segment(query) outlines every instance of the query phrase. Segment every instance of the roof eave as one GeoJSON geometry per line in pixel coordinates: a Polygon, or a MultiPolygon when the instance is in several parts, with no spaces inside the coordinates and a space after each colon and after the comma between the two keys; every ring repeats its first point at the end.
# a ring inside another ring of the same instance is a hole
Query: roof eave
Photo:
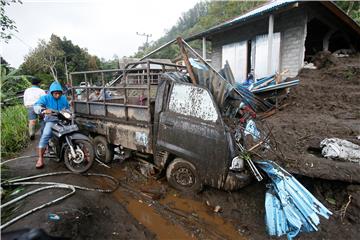
{"type": "Polygon", "coordinates": [[[320,3],[328,9],[338,17],[350,27],[360,35],[360,25],[358,24],[349,16],[333,2],[331,1],[320,1],[320,3]]]}

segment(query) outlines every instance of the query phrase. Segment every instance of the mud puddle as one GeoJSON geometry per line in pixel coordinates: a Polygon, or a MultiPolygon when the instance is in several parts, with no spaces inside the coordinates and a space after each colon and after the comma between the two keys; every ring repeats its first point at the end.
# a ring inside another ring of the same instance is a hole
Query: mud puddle
{"type": "Polygon", "coordinates": [[[138,181],[134,181],[134,174],[131,178],[131,183],[124,181],[124,175],[127,175],[126,179],[129,180],[129,170],[111,169],[112,175],[119,179],[123,179],[118,190],[113,193],[114,197],[123,205],[127,208],[128,212],[141,224],[156,235],[156,239],[246,239],[236,229],[231,223],[224,220],[219,213],[214,213],[214,206],[209,206],[205,203],[192,199],[187,196],[182,196],[180,193],[169,187],[165,181],[160,182],[152,179],[146,179],[142,178],[138,181]]]}
{"type": "Polygon", "coordinates": [[[152,204],[148,202],[141,199],[137,200],[123,192],[120,189],[114,192],[114,196],[122,203],[125,203],[126,207],[129,212],[137,221],[143,225],[149,230],[156,234],[157,239],[188,239],[192,237],[189,235],[180,227],[170,222],[157,213],[152,204]]]}
{"type": "MultiPolygon", "coordinates": [[[[217,206],[211,206],[210,203],[206,204],[192,199],[175,195],[169,194],[165,198],[160,201],[160,203],[168,206],[175,210],[181,211],[190,215],[197,219],[198,224],[199,224],[211,231],[210,233],[219,237],[227,239],[245,239],[234,227],[230,222],[226,222],[219,214],[214,211],[217,206]]],[[[220,213],[221,209],[218,210],[220,213]]]]}

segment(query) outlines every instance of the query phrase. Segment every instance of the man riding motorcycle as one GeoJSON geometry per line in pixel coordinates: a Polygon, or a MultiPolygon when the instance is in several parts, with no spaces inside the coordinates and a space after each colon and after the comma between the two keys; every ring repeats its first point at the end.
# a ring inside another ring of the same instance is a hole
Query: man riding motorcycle
{"type": "Polygon", "coordinates": [[[36,164],[36,168],[42,168],[44,165],[44,158],[43,156],[47,145],[49,141],[52,136],[52,127],[57,123],[58,119],[56,116],[50,115],[53,111],[60,111],[64,109],[69,109],[70,107],[68,102],[66,96],[63,95],[63,90],[60,83],[58,81],[54,81],[50,86],[48,94],[41,96],[39,100],[34,104],[34,109],[35,113],[40,114],[44,114],[45,116],[44,120],[45,124],[39,143],[38,147],[38,151],[39,157],[36,164]]]}

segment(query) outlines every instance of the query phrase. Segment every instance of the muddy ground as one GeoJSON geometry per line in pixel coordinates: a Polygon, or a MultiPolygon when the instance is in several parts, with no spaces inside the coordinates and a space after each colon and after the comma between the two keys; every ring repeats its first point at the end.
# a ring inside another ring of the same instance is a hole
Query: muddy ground
{"type": "MultiPolygon", "coordinates": [[[[255,182],[237,192],[226,192],[207,187],[198,195],[184,194],[171,188],[164,179],[157,180],[144,177],[139,170],[139,163],[133,160],[116,160],[110,164],[111,170],[96,163],[89,172],[110,174],[120,180],[120,185],[114,193],[105,193],[77,190],[74,195],[60,202],[32,214],[1,231],[5,232],[25,228],[42,228],[51,235],[66,237],[73,239],[278,239],[267,236],[264,220],[264,199],[266,188],[264,184],[255,182]],[[60,220],[49,220],[49,213],[58,214],[60,220]]],[[[296,176],[320,201],[334,213],[329,220],[322,219],[318,232],[300,235],[299,239],[358,239],[360,224],[360,187],[357,180],[360,174],[360,164],[347,164],[339,162],[328,164],[330,160],[321,158],[318,151],[318,144],[324,137],[337,137],[357,142],[355,137],[360,135],[360,62],[359,57],[343,59],[335,66],[328,66],[319,70],[303,70],[300,75],[301,84],[290,93],[289,97],[281,103],[288,105],[274,115],[266,119],[271,128],[279,149],[283,157],[275,159],[289,170],[309,177],[296,176]],[[324,179],[337,179],[345,180],[354,179],[352,183],[324,179]]],[[[64,164],[47,159],[45,168],[41,170],[35,169],[35,157],[15,161],[8,164],[13,176],[26,176],[42,173],[66,170],[64,164]]],[[[107,188],[113,186],[109,181],[95,177],[89,177],[74,175],[48,177],[41,180],[71,183],[78,185],[107,188]]],[[[50,190],[36,194],[24,200],[15,213],[16,215],[67,192],[63,190],[50,190]]],[[[22,155],[35,155],[35,141],[22,155]]]]}

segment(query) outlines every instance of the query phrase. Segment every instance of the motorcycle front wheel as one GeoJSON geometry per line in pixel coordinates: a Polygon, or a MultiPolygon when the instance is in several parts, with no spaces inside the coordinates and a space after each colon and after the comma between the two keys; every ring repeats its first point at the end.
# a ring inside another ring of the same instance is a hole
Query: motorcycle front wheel
{"type": "Polygon", "coordinates": [[[76,156],[74,157],[71,152],[70,146],[66,145],[64,152],[64,161],[67,168],[71,171],[77,173],[82,173],[87,171],[92,165],[94,161],[94,149],[92,145],[89,141],[83,140],[73,140],[73,144],[75,153],[76,156]]]}

